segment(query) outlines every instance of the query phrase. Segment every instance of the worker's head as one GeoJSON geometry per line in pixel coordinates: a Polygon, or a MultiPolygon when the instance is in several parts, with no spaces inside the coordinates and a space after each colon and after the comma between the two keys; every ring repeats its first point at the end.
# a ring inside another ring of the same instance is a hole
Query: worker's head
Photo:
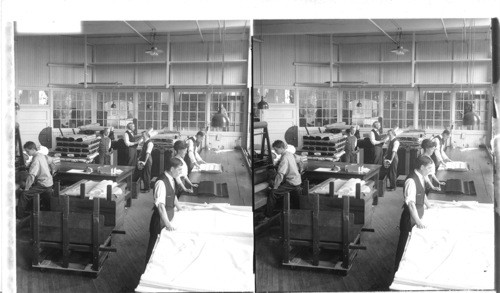
{"type": "Polygon", "coordinates": [[[196,137],[196,141],[199,143],[201,143],[203,140],[205,136],[205,133],[203,131],[199,131],[198,133],[197,131],[196,137]]]}
{"type": "Polygon", "coordinates": [[[150,138],[150,136],[149,131],[143,131],[142,133],[142,137],[144,140],[145,141],[150,138]]]}
{"type": "Polygon", "coordinates": [[[433,165],[432,166],[433,160],[427,156],[418,156],[415,162],[415,169],[419,171],[423,176],[425,176],[429,175],[432,169],[433,165]]]}
{"type": "Polygon", "coordinates": [[[373,122],[372,126],[373,128],[378,130],[379,128],[380,130],[380,122],[376,121],[374,122],[373,122]]]}
{"type": "Polygon", "coordinates": [[[445,129],[442,133],[442,136],[444,140],[447,140],[450,136],[450,131],[445,129]]]}
{"type": "Polygon", "coordinates": [[[135,124],[132,122],[131,122],[127,124],[127,129],[131,130],[132,131],[136,130],[135,129],[135,124]]]}
{"type": "Polygon", "coordinates": [[[175,158],[171,158],[167,161],[165,170],[174,178],[176,178],[181,174],[183,163],[180,159],[173,157],[175,158]]]}
{"type": "Polygon", "coordinates": [[[184,141],[180,140],[179,140],[175,142],[173,147],[174,147],[175,152],[180,156],[183,157],[185,156],[187,149],[187,145],[184,141]]]}
{"type": "Polygon", "coordinates": [[[29,156],[33,156],[37,151],[37,147],[35,143],[31,141],[29,141],[25,143],[23,147],[24,147],[24,149],[29,156]]]}
{"type": "Polygon", "coordinates": [[[424,139],[421,144],[421,146],[423,150],[425,153],[429,153],[434,151],[436,147],[436,143],[430,139],[424,139]]]}
{"type": "Polygon", "coordinates": [[[102,133],[101,133],[104,137],[108,137],[110,133],[110,129],[108,128],[104,128],[106,129],[102,130],[102,133]]]}
{"type": "Polygon", "coordinates": [[[273,142],[272,147],[278,155],[279,155],[283,154],[286,150],[287,146],[286,145],[283,141],[279,140],[277,140],[273,142]]]}
{"type": "Polygon", "coordinates": [[[387,132],[387,133],[389,136],[391,140],[395,137],[396,137],[396,134],[394,129],[389,129],[387,132]]]}

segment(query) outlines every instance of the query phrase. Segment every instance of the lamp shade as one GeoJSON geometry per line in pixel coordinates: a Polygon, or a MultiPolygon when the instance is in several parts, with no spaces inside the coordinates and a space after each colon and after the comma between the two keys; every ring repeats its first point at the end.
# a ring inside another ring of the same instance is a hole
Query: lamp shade
{"type": "Polygon", "coordinates": [[[464,113],[463,121],[463,125],[466,126],[470,126],[474,125],[479,124],[480,120],[480,118],[478,115],[471,111],[464,113]]]}
{"type": "Polygon", "coordinates": [[[116,104],[113,102],[110,107],[114,109],[116,108],[116,104]]]}
{"type": "Polygon", "coordinates": [[[217,127],[221,128],[228,127],[230,122],[228,117],[219,112],[215,114],[214,114],[213,118],[212,116],[211,125],[213,127],[217,127]]]}
{"type": "Polygon", "coordinates": [[[269,109],[269,104],[265,101],[263,96],[262,95],[261,100],[257,105],[257,108],[261,110],[264,109],[269,109]]]}
{"type": "Polygon", "coordinates": [[[359,100],[358,103],[355,105],[358,107],[362,107],[362,104],[359,100]]]}

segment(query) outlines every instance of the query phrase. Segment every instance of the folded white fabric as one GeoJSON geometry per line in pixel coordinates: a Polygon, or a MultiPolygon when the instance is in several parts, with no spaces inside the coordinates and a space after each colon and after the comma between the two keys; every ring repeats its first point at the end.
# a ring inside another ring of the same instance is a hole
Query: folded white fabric
{"type": "Polygon", "coordinates": [[[355,196],[356,186],[357,182],[361,184],[361,193],[365,193],[366,194],[370,192],[370,188],[369,187],[365,185],[365,181],[358,178],[350,178],[338,191],[339,196],[355,196]]]}
{"type": "Polygon", "coordinates": [[[71,186],[62,191],[61,190],[61,195],[75,196],[79,196],[80,195],[81,183],[85,183],[85,192],[87,193],[95,187],[99,182],[97,181],[85,180],[85,179],[79,181],[71,186]]]}
{"type": "Polygon", "coordinates": [[[107,196],[107,186],[110,185],[112,186],[112,194],[113,194],[117,196],[122,194],[122,190],[121,189],[117,187],[117,183],[110,180],[105,180],[98,182],[86,195],[86,197],[88,197],[91,199],[96,197],[99,198],[106,198],[107,196]]]}

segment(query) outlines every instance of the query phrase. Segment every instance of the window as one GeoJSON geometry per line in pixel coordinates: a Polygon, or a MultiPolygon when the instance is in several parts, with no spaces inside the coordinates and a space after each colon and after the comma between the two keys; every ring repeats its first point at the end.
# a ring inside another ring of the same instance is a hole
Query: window
{"type": "Polygon", "coordinates": [[[154,92],[139,92],[138,97],[138,129],[147,129],[151,128],[158,129],[162,129],[168,127],[168,93],[154,92]]]}
{"type": "Polygon", "coordinates": [[[356,90],[352,91],[343,91],[342,109],[343,113],[342,119],[347,125],[356,124],[362,126],[371,127],[374,121],[378,120],[379,112],[379,91],[356,90]]]}
{"type": "Polygon", "coordinates": [[[19,90],[18,93],[18,98],[17,102],[21,105],[48,105],[49,100],[48,95],[49,97],[49,93],[48,91],[36,90],[19,90]]]}
{"type": "Polygon", "coordinates": [[[223,92],[225,93],[216,92],[212,94],[210,113],[211,117],[218,112],[219,105],[222,105],[226,111],[230,120],[229,127],[223,129],[223,131],[234,132],[238,132],[243,131],[244,121],[244,101],[245,95],[241,92],[238,91],[234,92],[223,92]]]}
{"type": "MultiPolygon", "coordinates": [[[[293,89],[274,89],[264,88],[263,93],[264,98],[267,103],[272,104],[295,104],[294,91],[293,89]]],[[[257,102],[260,101],[260,95],[259,98],[257,102]]]]}
{"type": "Polygon", "coordinates": [[[134,115],[134,105],[133,92],[111,91],[99,91],[97,94],[97,122],[102,126],[112,127],[119,129],[125,129],[127,124],[133,121],[134,115]]]}
{"type": "Polygon", "coordinates": [[[314,126],[322,126],[337,122],[337,100],[338,94],[337,90],[300,89],[299,92],[299,127],[314,126]]]}
{"type": "Polygon", "coordinates": [[[207,96],[205,92],[182,92],[178,94],[178,95],[174,105],[174,127],[179,131],[184,131],[188,130],[195,131],[203,130],[206,126],[206,104],[207,96]]]}
{"type": "Polygon", "coordinates": [[[423,97],[419,103],[419,127],[425,129],[443,129],[449,126],[451,119],[450,115],[451,103],[451,96],[450,92],[432,92],[424,92],[423,97]]]}
{"type": "Polygon", "coordinates": [[[91,92],[77,91],[72,90],[62,91],[57,90],[53,92],[53,124],[55,128],[74,128],[91,123],[91,92]]]}
{"type": "Polygon", "coordinates": [[[414,127],[414,123],[413,119],[414,113],[414,100],[415,100],[413,91],[384,91],[383,124],[383,128],[393,128],[397,126],[401,128],[407,128],[414,127]]]}
{"type": "Polygon", "coordinates": [[[458,129],[467,129],[467,126],[463,127],[463,118],[464,110],[472,109],[473,112],[479,116],[480,120],[479,128],[475,126],[475,129],[483,130],[487,129],[486,125],[488,125],[489,121],[487,114],[488,105],[489,105],[488,97],[488,93],[484,91],[465,91],[461,92],[457,92],[455,106],[456,106],[455,113],[455,123],[458,129]]]}

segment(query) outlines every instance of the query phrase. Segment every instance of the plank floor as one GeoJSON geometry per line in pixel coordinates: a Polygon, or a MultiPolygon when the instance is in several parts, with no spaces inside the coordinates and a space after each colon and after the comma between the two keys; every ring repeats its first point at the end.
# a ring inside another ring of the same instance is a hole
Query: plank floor
{"type": "MultiPolygon", "coordinates": [[[[43,271],[31,268],[31,252],[29,228],[18,231],[16,248],[17,266],[17,292],[70,292],[74,293],[83,292],[134,292],[134,291],[145,268],[145,255],[149,237],[149,223],[152,212],[153,202],[152,192],[146,194],[142,193],[132,202],[132,206],[126,210],[125,227],[126,235],[114,235],[113,244],[117,249],[117,253],[110,253],[109,257],[105,263],[98,277],[94,279],[89,276],[78,273],[63,272],[47,270],[43,271]]],[[[228,167],[226,175],[234,172],[235,176],[227,177],[228,188],[235,203],[242,205],[251,205],[251,180],[247,168],[241,165],[238,156],[243,160],[240,151],[217,154],[213,154],[205,159],[209,162],[219,162],[228,167]]]]}
{"type": "MultiPolygon", "coordinates": [[[[399,232],[399,221],[402,210],[402,188],[398,187],[395,191],[385,192],[384,197],[379,198],[379,204],[373,207],[373,218],[367,226],[375,229],[375,233],[362,233],[362,244],[367,245],[367,250],[360,250],[347,276],[342,277],[325,270],[318,270],[286,267],[281,265],[282,248],[278,236],[280,232],[278,224],[255,238],[256,268],[256,291],[261,292],[266,291],[270,292],[281,291],[291,292],[332,291],[388,291],[393,279],[395,254],[399,232]]],[[[467,161],[470,165],[472,171],[468,172],[468,177],[474,180],[478,193],[478,197],[469,197],[468,200],[492,203],[493,191],[493,169],[489,158],[484,149],[466,151],[452,150],[449,157],[453,160],[467,161]]],[[[466,174],[461,172],[461,176],[466,174]]],[[[462,198],[458,200],[466,200],[462,198]]]]}

